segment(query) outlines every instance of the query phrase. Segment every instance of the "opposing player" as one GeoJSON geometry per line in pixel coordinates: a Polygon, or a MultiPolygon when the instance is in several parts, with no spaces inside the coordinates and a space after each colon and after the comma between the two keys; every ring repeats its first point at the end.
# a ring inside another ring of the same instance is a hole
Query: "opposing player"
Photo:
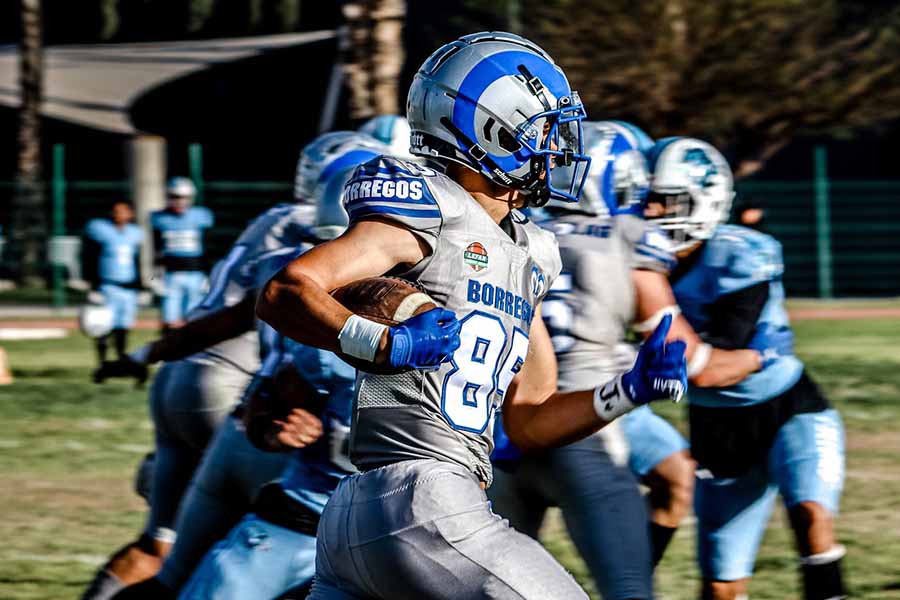
{"type": "Polygon", "coordinates": [[[490,434],[496,410],[502,404],[509,435],[520,447],[528,449],[569,442],[594,432],[638,404],[679,394],[685,382],[683,344],[663,342],[671,320],[667,317],[642,348],[633,369],[592,390],[558,394],[553,349],[538,307],[561,267],[554,237],[512,210],[528,201],[540,205],[551,197],[576,200],[590,159],[582,151],[580,123],[585,112],[562,72],[543,50],[521,37],[499,32],[468,35],[437,50],[417,72],[407,101],[413,153],[441,162],[447,174],[387,157],[360,166],[344,192],[351,225],[345,234],[300,256],[268,284],[256,307],[260,317],[295,340],[403,371],[395,375],[359,374],[350,443],[351,461],[364,473],[343,479],[325,508],[318,529],[314,598],[511,598],[586,597],[576,583],[536,541],[516,532],[491,512],[483,489],[492,481],[490,434]],[[327,293],[352,281],[391,272],[417,281],[440,306],[391,328],[352,314],[327,293]],[[553,186],[548,175],[554,163],[575,167],[580,173],[565,190],[553,186]]]}
{"type": "MultiPolygon", "coordinates": [[[[211,442],[180,505],[175,526],[179,534],[157,577],[136,589],[130,588],[122,593],[122,598],[157,598],[174,597],[186,582],[209,548],[226,534],[248,512],[260,486],[280,476],[288,455],[262,452],[251,445],[240,422],[240,416],[236,412],[223,422],[211,442]]],[[[318,192],[334,187],[334,178],[361,163],[387,151],[387,147],[368,136],[357,132],[332,132],[318,137],[305,147],[298,164],[295,195],[306,200],[302,204],[276,206],[259,219],[259,232],[274,242],[268,247],[266,267],[256,272],[249,268],[238,268],[246,274],[256,273],[260,279],[254,281],[252,289],[257,289],[278,267],[309,248],[312,243],[335,236],[346,227],[346,213],[312,202],[318,192]],[[290,215],[298,219],[296,235],[289,244],[288,232],[293,229],[292,220],[262,222],[264,216],[272,214],[290,215]]],[[[264,359],[263,370],[269,373],[283,354],[278,336],[266,325],[261,323],[258,334],[260,354],[264,359]]]]}
{"type": "Polygon", "coordinates": [[[645,214],[672,237],[679,264],[672,276],[672,286],[684,316],[711,348],[759,347],[761,337],[782,340],[762,351],[762,370],[728,387],[714,387],[693,380],[689,393],[692,452],[699,465],[694,507],[698,520],[698,556],[703,577],[702,597],[723,600],[745,597],[757,550],[778,493],[786,505],[799,550],[805,598],[812,600],[845,598],[840,562],[845,549],[836,542],[833,525],[844,476],[844,434],[840,417],[829,405],[792,350],[792,336],[783,302],[781,247],[772,237],[744,227],[725,225],[731,198],[717,192],[731,186],[731,172],[723,156],[706,142],[688,138],[669,138],[658,141],[650,154],[653,183],[645,214]]]}
{"type": "MultiPolygon", "coordinates": [[[[116,202],[112,207],[110,219],[94,219],[88,222],[85,231],[85,267],[93,288],[101,297],[103,302],[112,312],[112,334],[117,355],[122,358],[127,347],[127,336],[137,316],[138,292],[140,285],[139,254],[144,235],[140,227],[133,223],[134,214],[130,205],[124,202],[116,202]]],[[[104,379],[103,364],[106,360],[109,334],[97,336],[95,340],[100,367],[94,374],[94,380],[99,383],[104,379]]]]}
{"type": "Polygon", "coordinates": [[[157,262],[165,271],[163,286],[162,317],[164,329],[182,326],[187,315],[203,298],[207,267],[204,246],[204,232],[214,225],[213,213],[207,207],[191,206],[197,191],[193,181],[184,177],[172,177],[167,184],[167,204],[165,209],[151,213],[151,218],[157,262]]]}

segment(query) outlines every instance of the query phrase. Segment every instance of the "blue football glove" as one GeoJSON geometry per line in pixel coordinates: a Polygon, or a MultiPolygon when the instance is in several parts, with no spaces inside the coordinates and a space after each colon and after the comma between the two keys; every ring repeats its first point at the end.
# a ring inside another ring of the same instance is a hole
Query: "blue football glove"
{"type": "Polygon", "coordinates": [[[392,368],[403,369],[425,369],[438,366],[449,359],[460,344],[459,334],[461,326],[454,313],[443,308],[435,308],[411,318],[398,325],[389,328],[388,338],[390,343],[389,364],[392,368]]]}
{"type": "Polygon", "coordinates": [[[792,355],[794,348],[794,336],[790,328],[786,326],[777,327],[769,323],[760,323],[757,328],[747,348],[759,351],[762,361],[762,369],[766,368],[782,357],[792,355]]]}
{"type": "Polygon", "coordinates": [[[622,387],[634,405],[643,405],[655,400],[670,398],[678,402],[687,388],[687,362],[685,357],[686,343],[680,340],[666,343],[665,339],[672,323],[672,315],[666,315],[652,333],[641,346],[633,368],[621,376],[622,387]]]}

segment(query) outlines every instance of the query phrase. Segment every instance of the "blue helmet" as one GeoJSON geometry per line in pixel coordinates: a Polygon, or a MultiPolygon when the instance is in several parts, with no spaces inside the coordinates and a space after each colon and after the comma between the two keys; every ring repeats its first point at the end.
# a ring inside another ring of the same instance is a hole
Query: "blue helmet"
{"type": "Polygon", "coordinates": [[[542,205],[551,198],[576,202],[591,159],[583,152],[580,123],[585,117],[585,110],[577,93],[572,91],[564,73],[540,47],[522,37],[502,32],[483,32],[465,36],[440,48],[429,57],[415,75],[407,100],[407,114],[411,130],[411,153],[427,158],[453,161],[472,169],[499,185],[523,191],[531,205],[542,205]],[[555,165],[573,167],[575,174],[564,189],[554,186],[548,175],[555,165]]]}
{"type": "Polygon", "coordinates": [[[660,204],[659,214],[654,214],[651,206],[647,217],[675,241],[674,251],[683,250],[711,237],[717,226],[727,220],[734,194],[732,172],[726,158],[715,148],[706,142],[697,139],[684,137],[671,137],[658,140],[649,154],[649,160],[652,180],[648,204],[660,204]]]}
{"type": "Polygon", "coordinates": [[[370,159],[375,155],[390,154],[389,149],[382,143],[367,134],[355,131],[335,131],[320,135],[307,144],[301,151],[296,170],[294,190],[294,198],[298,201],[313,200],[314,191],[319,181],[326,178],[333,172],[352,162],[358,156],[365,156],[364,160],[354,163],[355,166],[370,159]],[[343,162],[337,162],[339,158],[343,162]]]}
{"type": "MultiPolygon", "coordinates": [[[[585,152],[591,157],[590,168],[578,204],[565,206],[593,215],[612,215],[625,213],[640,214],[643,202],[649,190],[649,172],[640,146],[653,146],[649,136],[635,126],[619,121],[601,121],[583,123],[585,152]]],[[[554,182],[558,181],[562,184],[574,175],[571,168],[557,168],[553,174],[554,182]]]]}
{"type": "Polygon", "coordinates": [[[368,120],[359,127],[360,132],[368,134],[389,147],[392,156],[405,160],[419,160],[410,153],[410,127],[406,118],[398,115],[380,115],[368,120]]]}

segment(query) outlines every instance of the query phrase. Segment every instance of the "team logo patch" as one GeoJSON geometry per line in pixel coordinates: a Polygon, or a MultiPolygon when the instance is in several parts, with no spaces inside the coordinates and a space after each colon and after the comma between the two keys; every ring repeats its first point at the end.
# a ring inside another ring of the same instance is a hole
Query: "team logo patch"
{"type": "Polygon", "coordinates": [[[464,252],[464,262],[471,267],[474,271],[479,272],[488,267],[488,254],[483,245],[479,242],[473,242],[468,246],[464,252]]]}
{"type": "Polygon", "coordinates": [[[531,272],[531,285],[534,299],[542,296],[546,288],[546,280],[544,274],[534,265],[531,272]]]}

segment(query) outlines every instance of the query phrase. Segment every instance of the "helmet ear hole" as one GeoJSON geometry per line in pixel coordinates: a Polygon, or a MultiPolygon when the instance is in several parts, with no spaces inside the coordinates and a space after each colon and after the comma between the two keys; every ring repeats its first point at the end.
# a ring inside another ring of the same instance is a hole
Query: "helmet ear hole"
{"type": "Polygon", "coordinates": [[[498,145],[505,150],[511,153],[519,151],[523,145],[510,133],[508,129],[501,127],[498,133],[498,145]]]}

